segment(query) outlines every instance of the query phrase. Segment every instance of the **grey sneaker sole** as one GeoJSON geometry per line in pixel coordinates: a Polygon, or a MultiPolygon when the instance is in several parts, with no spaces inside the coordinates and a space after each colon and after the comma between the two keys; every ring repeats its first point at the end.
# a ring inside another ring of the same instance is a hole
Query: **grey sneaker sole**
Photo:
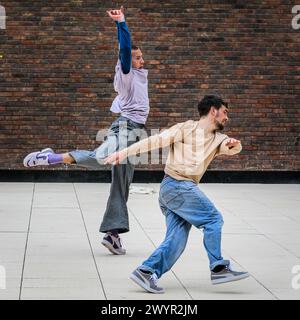
{"type": "Polygon", "coordinates": [[[214,285],[230,282],[241,280],[249,277],[250,276],[249,273],[245,273],[245,274],[239,276],[227,277],[222,278],[218,279],[211,280],[212,284],[214,285]]]}
{"type": "Polygon", "coordinates": [[[103,245],[112,253],[115,255],[125,255],[126,253],[125,249],[124,251],[119,251],[113,247],[113,245],[108,241],[103,239],[101,243],[103,245]]]}
{"type": "MultiPolygon", "coordinates": [[[[33,154],[37,153],[38,152],[36,151],[37,152],[33,152],[29,154],[24,158],[23,163],[24,166],[27,167],[34,167],[34,165],[32,166],[29,166],[28,163],[28,162],[31,158],[33,154]]],[[[40,151],[38,151],[39,152],[44,152],[49,151],[50,153],[54,153],[54,152],[51,148],[47,148],[45,149],[44,149],[40,151]]],[[[39,166],[37,165],[35,165],[35,166],[39,166]]]]}
{"type": "Polygon", "coordinates": [[[160,291],[156,291],[147,286],[146,284],[133,274],[131,274],[129,278],[132,280],[141,287],[147,291],[154,294],[160,294],[164,293],[164,290],[160,291]]]}

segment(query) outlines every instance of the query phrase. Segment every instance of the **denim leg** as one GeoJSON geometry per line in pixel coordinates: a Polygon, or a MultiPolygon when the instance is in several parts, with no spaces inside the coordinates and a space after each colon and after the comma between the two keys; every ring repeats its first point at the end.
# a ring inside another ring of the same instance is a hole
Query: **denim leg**
{"type": "Polygon", "coordinates": [[[99,147],[92,151],[86,150],[75,150],[68,153],[74,158],[74,159],[77,165],[85,167],[91,169],[99,169],[103,168],[103,162],[100,161],[103,160],[110,154],[117,150],[118,145],[117,142],[118,137],[115,135],[108,135],[107,138],[99,147]]]}
{"type": "Polygon", "coordinates": [[[186,246],[187,241],[190,229],[192,225],[180,217],[175,213],[168,209],[164,209],[164,213],[166,216],[166,222],[167,228],[166,235],[164,240],[161,244],[151,255],[148,259],[143,262],[140,268],[150,271],[156,274],[159,279],[165,272],[166,272],[172,268],[172,267],[181,255],[184,250],[186,246]]]}
{"type": "MultiPolygon", "coordinates": [[[[118,230],[119,233],[128,232],[129,230],[129,222],[127,204],[129,193],[129,188],[133,179],[134,171],[134,166],[131,164],[120,164],[122,165],[112,166],[111,175],[112,179],[111,182],[110,193],[101,225],[99,231],[105,233],[111,230],[118,230]]],[[[110,135],[102,144],[101,146],[93,151],[81,150],[71,151],[70,154],[75,160],[77,165],[93,169],[99,169],[103,166],[102,161],[110,154],[118,149],[118,145],[117,142],[118,136],[114,135],[110,135]]]]}
{"type": "Polygon", "coordinates": [[[163,181],[160,191],[160,203],[180,217],[185,221],[199,228],[203,228],[204,236],[203,240],[205,248],[207,252],[211,269],[218,265],[226,265],[230,262],[228,260],[224,260],[221,254],[221,232],[223,224],[222,216],[213,204],[199,188],[196,184],[190,181],[179,181],[169,177],[163,181]]]}
{"type": "Polygon", "coordinates": [[[219,214],[214,216],[210,222],[203,223],[203,233],[204,231],[203,243],[207,253],[209,259],[210,265],[210,270],[214,269],[218,265],[229,265],[229,260],[224,260],[221,254],[221,236],[223,221],[221,214],[219,214]]]}
{"type": "Polygon", "coordinates": [[[96,157],[95,150],[72,150],[74,151],[70,151],[69,153],[75,161],[75,163],[76,165],[91,169],[98,169],[101,167],[96,159],[96,157]]]}
{"type": "MultiPolygon", "coordinates": [[[[127,204],[129,193],[129,188],[134,176],[134,165],[128,163],[126,164],[121,164],[116,166],[112,166],[112,179],[109,199],[108,199],[106,208],[99,231],[105,233],[111,230],[118,230],[118,233],[124,233],[129,231],[129,221],[127,204]]],[[[111,130],[114,132],[118,139],[117,144],[117,150],[121,149],[134,143],[136,138],[133,129],[143,128],[144,127],[129,120],[127,122],[125,117],[121,117],[111,125],[111,130]],[[122,129],[125,124],[125,130],[122,129]]],[[[99,162],[99,151],[97,151],[97,159],[99,162]]]]}
{"type": "MultiPolygon", "coordinates": [[[[221,241],[222,227],[224,223],[223,219],[221,214],[203,192],[196,185],[192,190],[193,194],[193,201],[187,199],[194,208],[195,212],[199,219],[194,225],[199,228],[203,228],[203,243],[207,253],[211,270],[218,265],[228,265],[229,261],[223,259],[221,252],[221,241]]],[[[189,214],[190,214],[189,210],[186,210],[187,215],[186,219],[190,219],[189,214]]],[[[183,206],[183,210],[185,209],[183,206]]],[[[183,211],[183,215],[185,212],[183,211]]]]}
{"type": "MultiPolygon", "coordinates": [[[[136,142],[138,135],[142,135],[144,126],[121,116],[112,123],[108,131],[104,141],[99,147],[92,151],[80,150],[71,151],[70,154],[74,159],[77,165],[93,169],[101,169],[103,165],[103,161],[107,156],[116,151],[124,148],[136,142]]],[[[112,180],[110,190],[110,194],[99,232],[105,233],[111,230],[118,230],[119,233],[128,232],[129,230],[129,224],[127,204],[129,193],[129,188],[133,179],[134,171],[134,165],[129,163],[116,166],[112,166],[112,180]]]]}

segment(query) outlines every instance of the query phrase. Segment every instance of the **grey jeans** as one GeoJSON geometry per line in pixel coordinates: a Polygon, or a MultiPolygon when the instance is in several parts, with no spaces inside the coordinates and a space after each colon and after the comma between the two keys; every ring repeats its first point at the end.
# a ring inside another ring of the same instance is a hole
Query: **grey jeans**
{"type": "MultiPolygon", "coordinates": [[[[135,122],[127,118],[121,116],[113,122],[106,135],[104,141],[99,147],[92,151],[84,150],[76,150],[69,152],[77,164],[84,167],[94,169],[100,169],[103,165],[103,160],[110,154],[118,150],[120,150],[138,141],[141,136],[145,134],[144,125],[135,122]]],[[[124,233],[129,231],[129,222],[127,204],[129,193],[129,187],[132,181],[134,173],[134,165],[129,163],[112,166],[112,178],[109,198],[108,199],[106,208],[99,231],[105,233],[112,230],[118,230],[119,233],[124,233]]]]}

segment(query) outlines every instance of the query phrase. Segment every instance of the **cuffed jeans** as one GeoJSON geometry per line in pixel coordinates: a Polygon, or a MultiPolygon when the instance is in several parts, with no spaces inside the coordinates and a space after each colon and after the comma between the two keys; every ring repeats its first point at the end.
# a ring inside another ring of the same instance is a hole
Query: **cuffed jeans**
{"type": "MultiPolygon", "coordinates": [[[[121,116],[114,121],[109,129],[104,141],[99,147],[92,151],[84,150],[76,150],[69,152],[77,164],[84,167],[94,169],[98,169],[102,168],[104,159],[113,152],[123,149],[137,141],[142,133],[141,132],[144,128],[143,124],[136,123],[129,119],[121,116]]],[[[129,232],[129,222],[127,204],[129,193],[129,187],[132,181],[134,173],[134,164],[128,163],[114,166],[112,166],[112,178],[109,197],[106,208],[100,228],[100,232],[106,233],[107,231],[116,230],[120,233],[129,232]]]]}
{"type": "Polygon", "coordinates": [[[211,270],[218,265],[228,265],[230,261],[222,259],[221,250],[221,232],[223,221],[221,214],[203,192],[199,189],[197,184],[191,181],[180,181],[168,176],[163,179],[160,187],[159,202],[162,211],[165,216],[167,229],[165,239],[161,244],[139,268],[150,271],[160,277],[166,272],[171,269],[184,250],[188,239],[189,232],[192,226],[199,228],[203,228],[204,234],[203,242],[209,258],[209,265],[211,270]]]}

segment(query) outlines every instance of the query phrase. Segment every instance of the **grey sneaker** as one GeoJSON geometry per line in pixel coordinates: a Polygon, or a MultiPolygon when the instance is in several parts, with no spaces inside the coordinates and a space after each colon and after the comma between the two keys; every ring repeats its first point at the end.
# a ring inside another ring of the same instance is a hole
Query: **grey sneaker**
{"type": "Polygon", "coordinates": [[[130,279],[131,279],[137,284],[147,291],[151,293],[154,293],[159,294],[164,293],[164,289],[157,286],[158,279],[155,273],[151,274],[146,273],[141,270],[138,268],[130,275],[130,279]]]}
{"type": "Polygon", "coordinates": [[[109,232],[107,233],[106,233],[101,243],[112,253],[116,255],[124,255],[126,254],[126,250],[122,247],[122,245],[120,237],[117,237],[112,234],[109,232]]]}
{"type": "Polygon", "coordinates": [[[48,156],[49,154],[53,154],[54,152],[51,148],[47,148],[40,151],[33,152],[29,154],[25,157],[23,161],[23,165],[26,167],[31,167],[45,165],[49,165],[48,160],[48,156]]]}
{"type": "Polygon", "coordinates": [[[231,270],[229,265],[219,272],[215,272],[211,271],[211,281],[213,285],[218,284],[245,279],[245,278],[249,277],[249,273],[247,272],[239,272],[231,270]]]}

